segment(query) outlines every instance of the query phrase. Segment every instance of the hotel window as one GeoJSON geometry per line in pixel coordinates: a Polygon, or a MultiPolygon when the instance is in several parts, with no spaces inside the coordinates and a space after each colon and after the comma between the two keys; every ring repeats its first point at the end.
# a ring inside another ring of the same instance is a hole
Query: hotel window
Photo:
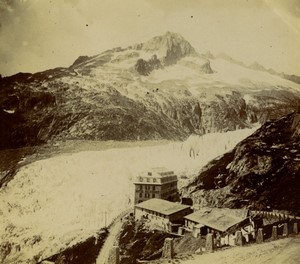
{"type": "Polygon", "coordinates": [[[152,189],[155,190],[155,186],[153,186],[152,189]]]}
{"type": "Polygon", "coordinates": [[[153,192],[152,197],[153,198],[155,198],[155,194],[153,192]]]}
{"type": "Polygon", "coordinates": [[[152,176],[152,173],[150,172],[148,172],[148,176],[152,176]]]}

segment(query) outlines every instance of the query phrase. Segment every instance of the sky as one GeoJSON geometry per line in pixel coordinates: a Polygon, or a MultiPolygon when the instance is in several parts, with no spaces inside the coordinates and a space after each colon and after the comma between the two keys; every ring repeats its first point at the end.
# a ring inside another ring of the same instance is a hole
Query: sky
{"type": "Polygon", "coordinates": [[[0,0],[0,74],[6,76],[21,72],[35,72],[57,67],[69,67],[79,55],[94,55],[115,47],[124,47],[137,43],[146,41],[157,35],[161,35],[168,31],[179,33],[200,53],[211,52],[215,54],[223,52],[248,64],[258,62],[266,67],[291,74],[300,74],[300,0],[142,0],[0,0]]]}

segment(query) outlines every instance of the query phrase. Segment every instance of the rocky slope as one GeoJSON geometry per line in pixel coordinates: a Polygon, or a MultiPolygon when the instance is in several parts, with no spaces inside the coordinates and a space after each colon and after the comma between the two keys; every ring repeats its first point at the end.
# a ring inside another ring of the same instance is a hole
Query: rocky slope
{"type": "Polygon", "coordinates": [[[141,222],[127,221],[123,226],[120,235],[119,240],[119,244],[121,253],[120,262],[122,264],[134,264],[139,262],[136,260],[144,261],[148,261],[158,259],[162,256],[162,250],[164,243],[165,238],[172,237],[172,235],[162,231],[156,230],[152,230],[148,228],[141,222]]]}
{"type": "Polygon", "coordinates": [[[197,178],[184,189],[185,195],[191,195],[194,201],[203,205],[207,205],[221,207],[248,207],[258,209],[269,209],[286,210],[300,215],[300,199],[300,147],[299,143],[300,137],[300,112],[295,112],[273,122],[268,122],[253,134],[238,144],[233,150],[221,156],[207,164],[202,170],[197,178]]]}
{"type": "Polygon", "coordinates": [[[147,42],[138,44],[125,48],[116,48],[91,57],[81,56],[68,68],[57,68],[33,74],[21,73],[0,79],[0,149],[12,148],[68,139],[116,140],[159,139],[183,139],[194,133],[199,134],[249,127],[258,122],[262,123],[271,118],[276,118],[296,109],[300,96],[300,85],[265,72],[254,70],[221,58],[209,58],[200,54],[179,34],[167,32],[165,35],[153,38],[147,42]]]}

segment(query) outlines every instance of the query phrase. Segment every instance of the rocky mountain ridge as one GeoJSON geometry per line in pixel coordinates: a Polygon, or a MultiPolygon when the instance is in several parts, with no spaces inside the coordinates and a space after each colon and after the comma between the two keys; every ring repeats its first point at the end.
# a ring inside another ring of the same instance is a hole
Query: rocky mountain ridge
{"type": "Polygon", "coordinates": [[[205,166],[194,181],[184,188],[185,194],[192,197],[197,202],[204,206],[208,205],[216,207],[230,207],[235,208],[242,207],[246,207],[258,210],[265,210],[272,209],[289,211],[298,215],[300,214],[299,208],[300,168],[300,150],[299,146],[300,132],[300,112],[295,112],[272,122],[267,122],[253,134],[238,144],[235,149],[212,161],[205,166]]]}
{"type": "Polygon", "coordinates": [[[81,56],[68,68],[57,68],[33,74],[21,73],[0,79],[0,149],[13,148],[56,141],[74,139],[107,140],[137,140],[158,139],[181,140],[186,138],[191,134],[202,134],[212,132],[232,130],[249,127],[286,114],[298,106],[300,98],[300,85],[267,73],[249,69],[221,59],[210,59],[200,54],[179,34],[167,32],[165,35],[154,38],[145,43],[138,44],[125,48],[115,48],[94,56],[81,56]]]}

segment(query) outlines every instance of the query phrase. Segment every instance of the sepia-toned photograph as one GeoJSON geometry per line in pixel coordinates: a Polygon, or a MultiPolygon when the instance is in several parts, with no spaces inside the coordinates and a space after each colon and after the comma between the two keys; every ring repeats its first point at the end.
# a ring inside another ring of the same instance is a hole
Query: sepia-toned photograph
{"type": "Polygon", "coordinates": [[[300,0],[25,0],[0,0],[0,264],[251,264],[300,264],[300,0]]]}

